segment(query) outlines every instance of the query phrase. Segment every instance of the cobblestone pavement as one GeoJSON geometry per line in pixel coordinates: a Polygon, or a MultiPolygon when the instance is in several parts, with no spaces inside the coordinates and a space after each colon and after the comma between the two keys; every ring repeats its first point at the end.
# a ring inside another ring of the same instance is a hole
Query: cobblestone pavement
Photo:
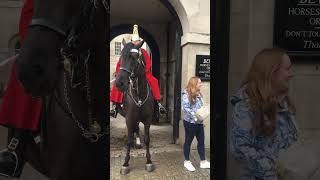
{"type": "Polygon", "coordinates": [[[34,169],[27,163],[24,167],[24,169],[20,178],[9,178],[0,176],[0,180],[50,180],[38,172],[34,169]]]}
{"type": "MultiPolygon", "coordinates": [[[[157,153],[153,153],[151,156],[155,169],[153,172],[146,172],[145,167],[146,158],[139,156],[131,156],[129,163],[130,172],[126,175],[120,175],[120,169],[124,160],[125,156],[115,157],[111,157],[110,168],[110,172],[111,180],[164,180],[206,180],[210,179],[210,169],[199,169],[199,157],[196,151],[194,149],[191,153],[190,159],[195,167],[197,171],[190,172],[185,169],[183,165],[183,154],[182,150],[178,151],[174,151],[157,153]]],[[[207,151],[206,155],[209,160],[209,152],[207,151]]]]}
{"type": "MultiPolygon", "coordinates": [[[[117,119],[111,119],[110,144],[111,149],[110,156],[110,179],[115,180],[171,180],[206,180],[210,179],[210,169],[200,169],[199,164],[200,163],[199,156],[196,150],[191,150],[190,159],[197,170],[191,173],[185,169],[183,165],[184,158],[183,157],[183,151],[181,145],[174,144],[170,144],[172,135],[172,127],[170,124],[152,125],[150,129],[151,142],[151,146],[150,150],[152,161],[155,167],[154,172],[146,172],[145,167],[146,159],[144,145],[142,149],[131,149],[131,157],[129,163],[130,172],[126,175],[120,175],[120,169],[124,161],[125,155],[125,146],[127,139],[127,132],[123,118],[119,115],[117,119]]],[[[143,142],[143,125],[140,125],[141,142],[143,142]]],[[[206,158],[210,160],[210,150],[206,148],[206,158]]]]}

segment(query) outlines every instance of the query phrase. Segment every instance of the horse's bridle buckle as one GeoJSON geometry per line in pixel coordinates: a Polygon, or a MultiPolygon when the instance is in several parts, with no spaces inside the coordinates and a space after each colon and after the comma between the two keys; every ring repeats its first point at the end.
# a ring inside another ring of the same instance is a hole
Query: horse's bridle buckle
{"type": "Polygon", "coordinates": [[[142,102],[143,101],[139,100],[137,106],[140,107],[142,106],[142,102]]]}
{"type": "Polygon", "coordinates": [[[71,67],[72,69],[71,65],[72,67],[71,60],[71,59],[65,56],[64,55],[63,60],[64,70],[69,73],[71,73],[71,67]]]}

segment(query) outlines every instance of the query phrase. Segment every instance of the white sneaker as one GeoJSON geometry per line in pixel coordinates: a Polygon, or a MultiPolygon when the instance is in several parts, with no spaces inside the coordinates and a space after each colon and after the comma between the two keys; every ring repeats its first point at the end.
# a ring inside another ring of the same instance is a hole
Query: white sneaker
{"type": "Polygon", "coordinates": [[[189,171],[195,171],[195,169],[191,162],[192,161],[184,161],[184,167],[189,171]]]}
{"type": "Polygon", "coordinates": [[[210,162],[209,162],[206,160],[202,161],[200,163],[200,168],[209,169],[210,169],[210,162]]]}

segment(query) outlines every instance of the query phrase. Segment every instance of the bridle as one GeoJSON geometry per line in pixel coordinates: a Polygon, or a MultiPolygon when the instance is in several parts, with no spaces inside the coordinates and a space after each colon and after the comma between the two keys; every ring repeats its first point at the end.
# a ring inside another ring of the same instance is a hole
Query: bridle
{"type": "MultiPolygon", "coordinates": [[[[135,98],[133,95],[132,90],[136,90],[138,95],[139,89],[138,81],[139,81],[138,77],[136,77],[134,69],[133,71],[129,70],[129,69],[122,66],[121,65],[119,70],[122,70],[128,73],[129,73],[129,84],[128,93],[131,98],[134,102],[137,107],[140,108],[146,102],[149,97],[150,93],[150,88],[148,84],[147,85],[147,95],[145,99],[135,98]]],[[[138,53],[139,55],[137,59],[136,60],[137,62],[136,67],[133,68],[136,69],[141,64],[144,69],[146,65],[142,59],[143,54],[142,56],[141,50],[138,50],[134,48],[129,51],[132,53],[138,53]]]]}
{"type": "MultiPolygon", "coordinates": [[[[64,43],[60,50],[60,56],[62,60],[64,68],[64,101],[66,105],[61,101],[58,97],[57,89],[55,89],[53,94],[54,98],[63,111],[67,114],[69,118],[73,120],[81,131],[82,135],[91,142],[96,142],[103,136],[107,134],[106,128],[102,128],[97,122],[92,112],[92,106],[91,101],[92,101],[90,84],[89,67],[89,60],[91,56],[91,49],[88,49],[80,54],[75,54],[76,47],[78,47],[79,40],[80,40],[76,33],[75,29],[80,27],[72,27],[68,30],[60,27],[51,21],[47,19],[43,18],[33,18],[29,26],[31,27],[36,26],[40,26],[49,29],[66,38],[64,43]],[[71,88],[76,88],[80,85],[73,83],[74,76],[74,72],[77,66],[76,67],[75,61],[79,61],[81,55],[85,54],[84,63],[85,75],[83,86],[86,91],[86,100],[88,103],[88,127],[86,128],[79,120],[79,119],[72,110],[67,84],[67,74],[71,78],[69,80],[71,88]]],[[[109,0],[87,0],[87,2],[84,6],[84,10],[81,14],[78,20],[79,20],[85,16],[90,21],[93,15],[84,13],[89,9],[94,9],[103,8],[109,15],[110,11],[109,4],[109,0]]]]}
{"type": "Polygon", "coordinates": [[[58,26],[54,23],[44,18],[33,18],[30,23],[29,27],[36,26],[41,26],[49,29],[65,37],[67,36],[67,34],[66,30],[65,30],[58,26]]]}
{"type": "MultiPolygon", "coordinates": [[[[138,53],[139,56],[138,57],[136,60],[138,63],[138,64],[142,64],[145,68],[145,65],[142,59],[141,60],[142,56],[141,50],[140,50],[133,48],[129,51],[132,53],[138,53]]],[[[130,70],[129,69],[122,66],[120,66],[119,70],[122,70],[130,74],[129,78],[134,76],[134,72],[130,70]]]]}
{"type": "MultiPolygon", "coordinates": [[[[134,48],[133,48],[129,51],[132,53],[138,53],[139,55],[139,56],[137,60],[139,63],[141,60],[140,61],[141,57],[141,51],[138,50],[134,48]]],[[[133,75],[133,71],[129,70],[129,69],[122,66],[121,65],[119,70],[122,70],[130,74],[130,76],[133,75]]]]}

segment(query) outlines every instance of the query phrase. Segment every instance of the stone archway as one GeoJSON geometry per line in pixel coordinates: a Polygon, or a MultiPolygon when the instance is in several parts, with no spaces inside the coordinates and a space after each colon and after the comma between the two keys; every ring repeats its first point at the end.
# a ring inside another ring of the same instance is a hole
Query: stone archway
{"type": "Polygon", "coordinates": [[[115,34],[132,33],[132,25],[137,24],[152,35],[153,38],[148,38],[147,33],[142,33],[142,28],[140,31],[142,38],[146,40],[149,39],[149,45],[157,44],[159,47],[159,51],[152,50],[153,53],[155,52],[159,54],[152,54],[154,60],[153,67],[153,73],[156,78],[158,78],[161,85],[161,92],[165,94],[164,99],[162,99],[166,106],[171,109],[170,115],[165,118],[172,123],[173,129],[173,137],[172,139],[174,143],[179,136],[179,122],[181,118],[181,98],[182,64],[182,55],[181,38],[184,32],[188,32],[189,26],[188,17],[182,2],[179,0],[162,0],[158,1],[138,0],[134,1],[120,0],[111,0],[110,7],[111,7],[110,14],[111,14],[110,21],[110,25],[112,29],[110,34],[111,38],[115,37],[115,34]],[[171,67],[170,78],[167,72],[168,68],[168,59],[176,61],[171,67]],[[171,83],[169,86],[165,84],[168,80],[169,77],[171,83]],[[170,87],[170,99],[168,96],[168,87],[170,87]],[[150,42],[150,39],[154,39],[156,43],[150,42]],[[158,56],[160,57],[160,61],[155,60],[158,56]],[[129,8],[122,8],[124,4],[129,8]],[[166,26],[175,27],[166,29],[166,26]],[[167,33],[170,30],[170,39],[167,33]],[[166,82],[162,82],[164,77],[166,82]],[[111,32],[116,30],[120,32],[111,32]],[[163,62],[167,62],[165,66],[163,62]],[[161,33],[156,32],[161,30],[161,33]],[[168,50],[169,45],[170,43],[170,49],[168,50]]]}

